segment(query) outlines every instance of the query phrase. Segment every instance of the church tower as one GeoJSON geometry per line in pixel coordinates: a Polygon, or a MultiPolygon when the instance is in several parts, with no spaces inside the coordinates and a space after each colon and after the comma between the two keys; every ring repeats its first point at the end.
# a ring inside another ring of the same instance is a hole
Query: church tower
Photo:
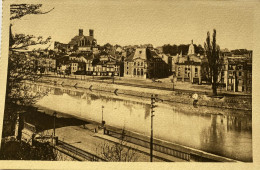
{"type": "Polygon", "coordinates": [[[189,47],[188,54],[189,55],[191,55],[195,54],[194,45],[193,44],[193,40],[191,40],[191,43],[189,47]]]}

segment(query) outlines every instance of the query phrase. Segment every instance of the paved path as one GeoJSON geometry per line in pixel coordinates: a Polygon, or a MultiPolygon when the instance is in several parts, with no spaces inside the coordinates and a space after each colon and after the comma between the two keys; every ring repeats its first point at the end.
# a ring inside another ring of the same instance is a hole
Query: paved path
{"type": "MultiPolygon", "coordinates": [[[[70,126],[59,128],[56,129],[56,135],[58,136],[59,140],[63,141],[75,147],[77,147],[81,149],[101,157],[101,148],[105,143],[110,145],[112,146],[115,142],[119,142],[119,140],[109,136],[105,135],[102,134],[103,130],[99,130],[98,133],[94,133],[94,129],[98,127],[97,126],[92,124],[87,124],[84,129],[83,125],[79,126],[70,126]]],[[[140,151],[136,152],[137,158],[136,162],[149,162],[150,160],[149,150],[150,149],[135,145],[131,143],[126,143],[127,145],[136,149],[140,151]]],[[[169,155],[164,154],[154,151],[155,156],[153,160],[154,162],[173,161],[182,161],[183,163],[183,160],[169,156],[169,155]],[[157,156],[164,158],[160,160],[157,156]]]]}
{"type": "MultiPolygon", "coordinates": [[[[173,85],[172,81],[171,83],[171,78],[168,78],[160,79],[160,82],[153,82],[152,80],[148,79],[139,79],[131,78],[119,77],[115,77],[114,79],[114,83],[118,85],[129,86],[134,87],[138,87],[144,89],[144,88],[151,89],[158,89],[163,90],[172,91],[173,85]]],[[[185,82],[176,82],[174,86],[174,90],[177,91],[191,91],[200,93],[204,93],[211,94],[212,92],[211,85],[203,85],[193,84],[185,82]]],[[[72,75],[68,76],[64,76],[68,79],[75,79],[85,81],[90,81],[107,83],[112,84],[112,78],[107,76],[108,77],[97,76],[93,78],[92,76],[78,75],[72,75]]],[[[245,95],[249,96],[252,94],[246,94],[242,92],[231,92],[227,91],[224,89],[219,89],[218,92],[219,94],[230,95],[245,95]]],[[[50,74],[45,76],[65,78],[57,75],[52,74],[50,74]]]]}

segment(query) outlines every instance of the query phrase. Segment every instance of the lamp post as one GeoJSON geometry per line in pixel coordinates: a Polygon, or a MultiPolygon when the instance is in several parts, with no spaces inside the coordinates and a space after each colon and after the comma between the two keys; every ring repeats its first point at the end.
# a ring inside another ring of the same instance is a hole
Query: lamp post
{"type": "Polygon", "coordinates": [[[57,112],[55,110],[53,114],[54,119],[54,123],[53,132],[55,138],[55,131],[56,123],[55,125],[56,121],[55,123],[56,119],[57,112]]]}
{"type": "Polygon", "coordinates": [[[173,85],[172,89],[174,92],[175,80],[175,75],[173,75],[173,77],[172,81],[173,85]]]}
{"type": "Polygon", "coordinates": [[[103,119],[103,112],[104,106],[102,104],[102,123],[101,121],[102,125],[102,128],[104,126],[105,122],[103,119]]]}

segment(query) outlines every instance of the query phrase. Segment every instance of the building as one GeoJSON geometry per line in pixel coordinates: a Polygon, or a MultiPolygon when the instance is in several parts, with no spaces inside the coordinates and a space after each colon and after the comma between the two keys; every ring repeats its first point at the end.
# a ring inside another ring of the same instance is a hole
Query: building
{"type": "Polygon", "coordinates": [[[41,57],[36,59],[36,63],[38,70],[41,70],[46,73],[53,72],[57,71],[56,70],[56,59],[47,57],[48,56],[43,56],[41,57]]]}
{"type": "Polygon", "coordinates": [[[251,58],[244,55],[234,55],[230,57],[228,57],[226,66],[227,68],[227,73],[226,90],[228,91],[239,92],[252,93],[252,60],[251,58]]]}
{"type": "Polygon", "coordinates": [[[201,54],[195,54],[195,48],[194,50],[193,39],[189,47],[188,53],[187,55],[183,55],[181,54],[177,56],[177,60],[175,64],[175,72],[177,79],[177,81],[187,82],[201,84],[202,78],[201,72],[202,68],[202,59],[204,56],[199,55],[201,54]]]}
{"type": "Polygon", "coordinates": [[[84,36],[83,33],[83,29],[79,29],[79,34],[73,38],[71,40],[68,44],[68,48],[72,51],[81,52],[90,52],[97,51],[97,42],[95,38],[94,40],[94,30],[90,29],[89,32],[89,36],[84,36]]]}
{"type": "Polygon", "coordinates": [[[56,62],[57,60],[56,64],[57,68],[57,74],[71,74],[71,64],[69,59],[69,55],[63,55],[59,56],[55,56],[57,57],[56,62]]]}
{"type": "Polygon", "coordinates": [[[146,48],[137,48],[133,53],[128,56],[127,57],[124,62],[124,77],[130,77],[141,78],[146,79],[147,77],[147,59],[146,48]]]}
{"type": "Polygon", "coordinates": [[[64,53],[68,51],[68,44],[64,44],[56,41],[54,43],[54,51],[57,52],[63,52],[64,53]]]}
{"type": "Polygon", "coordinates": [[[71,61],[70,66],[71,64],[71,74],[75,74],[84,75],[86,74],[86,63],[84,62],[77,61],[73,60],[75,61],[71,61]]]}
{"type": "Polygon", "coordinates": [[[136,48],[134,52],[127,56],[124,62],[124,77],[139,78],[143,79],[150,78],[160,78],[165,77],[169,75],[169,64],[164,61],[163,56],[169,63],[168,59],[169,59],[166,55],[162,55],[158,54],[157,53],[152,47],[153,46],[149,46],[146,48],[136,48]]]}
{"type": "Polygon", "coordinates": [[[99,62],[95,62],[92,64],[93,70],[93,75],[98,76],[123,76],[123,62],[122,62],[120,57],[113,54],[113,55],[106,52],[102,52],[98,58],[94,59],[99,62]]]}

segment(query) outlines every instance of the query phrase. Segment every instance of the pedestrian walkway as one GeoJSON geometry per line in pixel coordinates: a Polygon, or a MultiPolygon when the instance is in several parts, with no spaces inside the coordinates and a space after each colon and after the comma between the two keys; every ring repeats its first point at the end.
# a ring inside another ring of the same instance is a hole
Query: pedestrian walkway
{"type": "MultiPolygon", "coordinates": [[[[60,141],[65,142],[70,145],[76,148],[78,148],[96,156],[101,157],[102,157],[102,146],[104,146],[104,144],[108,145],[113,146],[113,143],[118,142],[116,139],[108,138],[104,135],[101,134],[103,130],[99,130],[98,133],[93,132],[98,128],[94,128],[94,125],[89,126],[91,125],[86,126],[80,125],[82,126],[69,126],[58,128],[56,130],[56,135],[60,141]]],[[[136,154],[137,158],[136,162],[150,162],[149,149],[145,148],[144,149],[140,147],[133,145],[127,144],[127,145],[132,147],[136,150],[136,154]]],[[[166,156],[159,158],[160,154],[155,153],[154,162],[176,161],[178,161],[178,159],[169,158],[166,156]]]]}
{"type": "MultiPolygon", "coordinates": [[[[212,92],[211,85],[203,85],[193,84],[185,82],[177,82],[173,84],[172,81],[171,83],[171,78],[157,79],[161,81],[157,82],[153,82],[152,80],[148,79],[138,79],[134,78],[118,77],[114,77],[114,84],[122,85],[125,86],[138,87],[144,89],[144,88],[153,89],[158,89],[170,91],[173,91],[173,86],[174,84],[174,91],[188,91],[192,92],[192,91],[196,92],[203,93],[211,94],[212,92]]],[[[44,76],[53,77],[57,77],[71,79],[86,81],[90,81],[113,84],[112,83],[112,78],[110,77],[95,76],[95,77],[91,76],[81,75],[72,75],[63,77],[59,75],[52,74],[49,74],[44,76]]],[[[251,96],[251,94],[246,94],[242,92],[233,92],[227,91],[224,89],[218,89],[218,93],[224,95],[236,95],[251,96]]]]}
{"type": "MultiPolygon", "coordinates": [[[[187,162],[187,161],[165,154],[157,151],[153,151],[154,158],[155,157],[156,157],[164,159],[165,161],[178,162],[187,162]]],[[[103,139],[116,143],[120,143],[120,140],[116,138],[106,135],[103,134],[103,130],[99,130],[94,136],[103,139]]],[[[134,149],[145,153],[150,154],[150,149],[131,143],[125,141],[125,144],[126,146],[134,149]]]]}

